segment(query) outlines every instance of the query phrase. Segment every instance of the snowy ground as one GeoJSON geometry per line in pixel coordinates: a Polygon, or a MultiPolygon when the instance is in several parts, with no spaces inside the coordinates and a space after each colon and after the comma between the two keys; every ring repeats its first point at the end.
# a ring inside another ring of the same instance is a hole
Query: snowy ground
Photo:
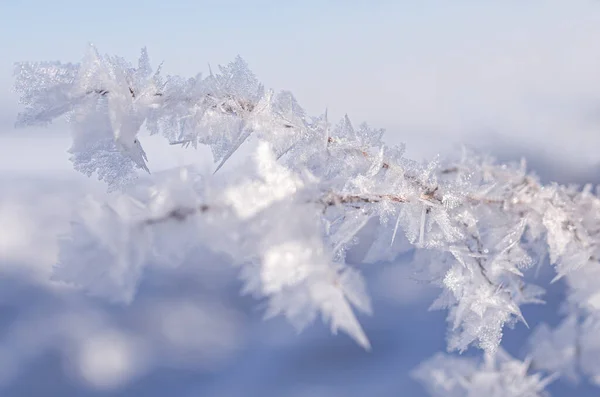
{"type": "MultiPolygon", "coordinates": [[[[239,294],[240,283],[225,258],[202,252],[195,253],[182,267],[146,273],[133,303],[128,306],[112,305],[51,281],[51,269],[57,254],[56,238],[67,229],[70,214],[81,197],[90,190],[100,192],[104,186],[70,171],[64,150],[69,144],[66,136],[58,134],[37,140],[37,150],[48,155],[37,157],[42,164],[22,159],[23,167],[5,160],[0,178],[0,373],[0,396],[220,396],[315,396],[422,396],[425,391],[409,377],[409,372],[422,360],[445,348],[445,313],[426,311],[437,291],[411,281],[410,254],[391,264],[359,265],[367,276],[374,301],[374,316],[360,318],[373,346],[372,352],[365,352],[345,335],[334,336],[319,322],[299,334],[281,318],[263,321],[261,302],[239,294]]],[[[567,166],[543,155],[504,145],[495,145],[494,152],[499,158],[511,160],[523,154],[532,159],[530,166],[547,180],[574,181],[592,181],[593,168],[567,166]]],[[[559,284],[548,292],[548,306],[524,307],[524,314],[532,328],[541,320],[557,323],[557,305],[562,292],[559,284]]],[[[156,155],[159,146],[151,143],[148,150],[154,169],[183,163],[195,157],[196,153],[156,155]]],[[[513,354],[523,357],[527,328],[519,326],[506,332],[504,346],[513,354]]],[[[3,137],[2,159],[17,158],[10,149],[25,144],[24,138],[3,137]]],[[[571,395],[575,389],[563,384],[555,384],[550,389],[555,396],[571,395]]],[[[579,396],[597,395],[598,390],[584,387],[576,390],[579,396]]],[[[551,275],[542,273],[541,277],[547,282],[551,275]]]]}

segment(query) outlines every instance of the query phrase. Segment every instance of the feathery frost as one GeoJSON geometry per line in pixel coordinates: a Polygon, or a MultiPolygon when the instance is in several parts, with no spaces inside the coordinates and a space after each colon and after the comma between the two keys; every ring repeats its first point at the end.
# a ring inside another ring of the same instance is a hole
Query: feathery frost
{"type": "Polygon", "coordinates": [[[247,292],[267,301],[266,317],[282,314],[300,329],[321,315],[334,332],[341,329],[366,348],[371,346],[352,309],[371,313],[367,290],[358,268],[345,263],[346,250],[357,242],[357,234],[374,218],[373,243],[366,257],[369,261],[392,260],[407,249],[407,244],[420,250],[419,273],[442,290],[431,309],[448,309],[448,349],[462,351],[474,345],[485,350],[485,364],[439,357],[420,369],[419,378],[433,377],[433,395],[498,395],[541,396],[546,381],[536,375],[528,375],[528,365],[508,357],[499,347],[505,327],[526,322],[520,306],[543,303],[544,288],[530,283],[525,276],[542,254],[547,254],[556,271],[556,280],[564,278],[569,288],[568,309],[578,314],[556,330],[570,335],[557,341],[550,328],[541,328],[533,335],[539,349],[532,349],[532,366],[573,378],[581,371],[595,381],[600,379],[600,361],[577,351],[597,351],[592,332],[596,332],[600,310],[599,260],[600,200],[591,189],[542,184],[520,164],[501,165],[466,151],[459,158],[418,163],[404,158],[404,148],[384,145],[382,131],[363,123],[355,127],[348,116],[333,124],[325,114],[309,117],[290,92],[266,91],[241,57],[205,77],[164,76],[152,68],[145,48],[136,66],[119,57],[101,56],[93,46],[81,63],[23,63],[16,65],[16,89],[25,108],[18,118],[18,125],[47,124],[64,115],[72,126],[73,142],[70,152],[75,169],[88,175],[96,174],[113,192],[105,198],[89,198],[73,223],[72,233],[61,240],[60,259],[54,277],[115,301],[131,301],[145,266],[176,266],[198,246],[226,253],[239,269],[247,292]],[[146,155],[136,135],[142,127],[165,137],[170,144],[186,146],[209,145],[216,163],[215,175],[204,175],[190,169],[138,178],[140,169],[149,172],[146,155]],[[216,172],[251,137],[260,142],[252,156],[232,173],[223,174],[216,172]],[[543,355],[551,350],[562,360],[551,360],[543,355]]]}
{"type": "Polygon", "coordinates": [[[412,374],[414,378],[423,383],[431,396],[440,397],[476,397],[480,396],[499,397],[543,397],[547,396],[543,389],[556,378],[552,376],[544,378],[540,373],[530,374],[530,360],[520,361],[510,356],[504,350],[500,349],[493,354],[486,354],[485,359],[480,362],[474,359],[456,358],[442,354],[438,354],[420,365],[412,374]]]}

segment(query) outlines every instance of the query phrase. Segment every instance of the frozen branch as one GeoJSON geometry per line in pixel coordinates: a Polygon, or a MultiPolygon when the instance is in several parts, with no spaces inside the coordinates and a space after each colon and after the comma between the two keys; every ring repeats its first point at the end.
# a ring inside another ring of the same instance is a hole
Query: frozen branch
{"type": "MultiPolygon", "coordinates": [[[[320,314],[334,330],[343,329],[365,348],[370,344],[351,308],[369,313],[370,302],[358,270],[345,263],[345,253],[371,218],[379,219],[369,256],[374,261],[401,253],[395,241],[400,234],[418,250],[427,250],[434,259],[422,262],[420,270],[443,291],[431,307],[447,309],[449,326],[448,348],[463,351],[474,344],[491,356],[499,351],[504,326],[525,321],[520,309],[523,304],[540,303],[543,289],[526,281],[525,274],[539,254],[548,254],[558,279],[565,278],[569,289],[568,304],[582,313],[582,323],[589,324],[600,315],[600,199],[592,189],[542,184],[521,165],[504,165],[468,152],[461,159],[418,163],[405,158],[403,147],[391,147],[382,142],[383,131],[364,124],[355,127],[348,116],[332,125],[325,114],[314,117],[308,116],[290,92],[266,91],[240,57],[205,78],[163,77],[151,68],[145,49],[136,67],[117,57],[101,56],[93,47],[80,64],[28,63],[17,65],[15,86],[26,109],[19,117],[20,124],[44,124],[66,115],[73,131],[72,160],[76,169],[90,176],[95,173],[111,187],[121,189],[115,205],[91,204],[83,210],[71,237],[61,245],[60,278],[80,285],[95,294],[132,298],[142,267],[185,256],[179,252],[200,245],[230,254],[232,263],[239,266],[246,290],[269,300],[267,315],[282,314],[300,328],[320,314]],[[137,169],[147,169],[145,153],[137,136],[142,124],[172,144],[210,146],[218,170],[251,137],[260,143],[248,161],[229,175],[166,178],[166,183],[148,176],[152,188],[145,192],[136,183],[137,169]],[[82,279],[80,266],[109,266],[105,280],[82,279]]],[[[522,380],[536,385],[523,388],[536,395],[545,382],[522,375],[522,380]]],[[[586,367],[591,377],[600,374],[586,367]]]]}

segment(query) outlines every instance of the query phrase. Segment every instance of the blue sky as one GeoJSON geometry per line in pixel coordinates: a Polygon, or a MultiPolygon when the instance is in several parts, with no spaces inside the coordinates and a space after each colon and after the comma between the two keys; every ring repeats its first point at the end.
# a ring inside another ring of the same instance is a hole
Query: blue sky
{"type": "Polygon", "coordinates": [[[267,87],[291,90],[312,115],[327,107],[335,118],[347,112],[355,122],[365,120],[388,129],[390,143],[406,142],[414,155],[430,156],[459,142],[490,143],[488,137],[511,142],[517,138],[526,146],[537,145],[548,154],[566,153],[567,158],[594,162],[600,118],[600,3],[596,1],[569,2],[554,0],[505,1],[443,0],[411,1],[182,1],[143,1],[1,0],[0,48],[4,49],[0,63],[0,128],[8,130],[16,111],[15,97],[10,94],[12,62],[27,60],[78,61],[91,41],[103,52],[121,55],[135,60],[142,46],[147,46],[154,62],[165,61],[164,69],[167,73],[188,75],[207,70],[207,64],[226,63],[240,53],[267,87]]]}

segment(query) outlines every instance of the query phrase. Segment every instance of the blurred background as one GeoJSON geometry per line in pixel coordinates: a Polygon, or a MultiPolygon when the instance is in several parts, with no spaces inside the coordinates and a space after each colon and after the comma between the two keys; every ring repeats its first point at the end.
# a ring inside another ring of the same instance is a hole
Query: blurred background
{"type": "MultiPolygon", "coordinates": [[[[568,2],[555,0],[505,1],[294,1],[140,1],[4,0],[0,1],[0,205],[0,395],[5,396],[421,396],[425,391],[409,377],[409,371],[436,352],[445,350],[445,313],[426,311],[438,291],[411,281],[411,253],[391,263],[363,266],[374,301],[374,316],[360,319],[373,345],[373,352],[365,352],[344,335],[333,335],[319,322],[298,335],[281,317],[263,322],[261,302],[239,294],[241,283],[224,258],[198,251],[178,268],[145,274],[133,304],[121,307],[85,296],[51,280],[51,269],[57,258],[57,238],[68,230],[71,213],[87,191],[103,192],[104,186],[73,171],[68,160],[69,132],[62,121],[45,128],[13,129],[19,107],[12,89],[12,64],[19,61],[80,61],[90,41],[101,51],[136,61],[141,47],[147,46],[155,66],[164,60],[164,73],[191,76],[241,55],[267,88],[291,90],[310,115],[327,109],[333,120],[348,114],[355,124],[364,121],[387,130],[386,139],[389,144],[407,143],[407,157],[419,160],[455,153],[463,143],[507,162],[526,157],[530,169],[544,180],[565,183],[598,183],[600,128],[600,3],[593,1],[568,2]]],[[[142,137],[154,174],[179,165],[211,162],[209,151],[166,147],[161,137],[142,137]]],[[[555,325],[562,287],[556,283],[548,293],[548,306],[523,309],[531,328],[543,320],[555,325]]],[[[505,348],[522,359],[527,330],[521,325],[505,333],[505,348]]],[[[571,395],[575,389],[561,383],[550,386],[554,396],[571,395]]],[[[577,391],[578,395],[598,395],[584,384],[577,391]]],[[[542,271],[542,285],[553,276],[542,271]]]]}

